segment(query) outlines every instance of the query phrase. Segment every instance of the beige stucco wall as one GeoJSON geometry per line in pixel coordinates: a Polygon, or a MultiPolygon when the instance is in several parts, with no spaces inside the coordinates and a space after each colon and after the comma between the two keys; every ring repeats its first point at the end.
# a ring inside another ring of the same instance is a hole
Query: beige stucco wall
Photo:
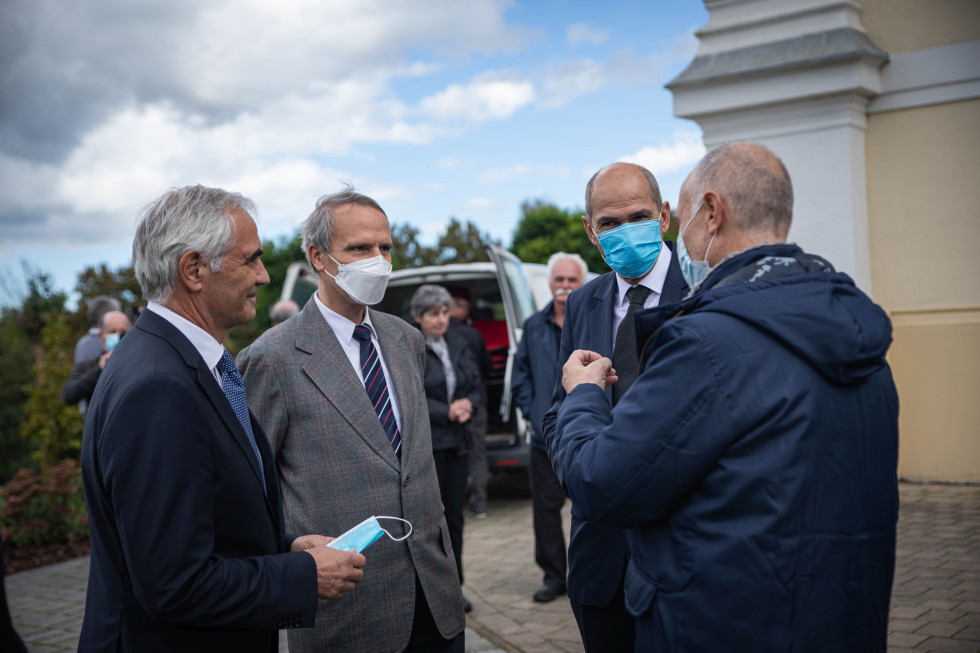
{"type": "Polygon", "coordinates": [[[887,52],[894,54],[976,40],[980,31],[980,0],[859,0],[862,7],[861,24],[875,43],[887,52]]]}
{"type": "Polygon", "coordinates": [[[906,477],[958,481],[980,481],[980,213],[980,180],[980,99],[868,115],[866,142],[866,169],[872,276],[875,298],[891,315],[894,327],[894,341],[889,355],[901,398],[899,474],[906,477]]]}

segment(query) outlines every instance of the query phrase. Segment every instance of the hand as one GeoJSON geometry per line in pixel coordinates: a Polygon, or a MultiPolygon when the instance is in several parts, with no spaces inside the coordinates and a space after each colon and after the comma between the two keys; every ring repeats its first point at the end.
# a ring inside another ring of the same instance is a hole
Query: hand
{"type": "Polygon", "coordinates": [[[611,360],[601,356],[595,352],[584,350],[576,350],[571,355],[563,368],[562,384],[567,394],[582,383],[593,383],[603,389],[608,385],[616,383],[618,379],[612,366],[611,360]]]}
{"type": "Polygon", "coordinates": [[[449,417],[450,421],[455,421],[461,423],[467,422],[471,417],[473,408],[472,404],[468,398],[464,398],[453,401],[450,405],[449,412],[449,417]]]}
{"type": "Polygon", "coordinates": [[[98,364],[100,370],[103,370],[107,362],[107,361],[111,354],[111,352],[104,352],[100,357],[98,364]]]}
{"type": "MultiPolygon", "coordinates": [[[[345,592],[353,591],[356,585],[363,577],[363,568],[367,562],[364,556],[353,551],[340,551],[323,545],[303,550],[315,558],[317,569],[317,592],[320,599],[339,600],[345,592]]],[[[321,537],[319,536],[304,536],[308,537],[321,537]]],[[[296,547],[296,540],[292,545],[296,547]]]]}
{"type": "Polygon", "coordinates": [[[313,534],[298,537],[292,542],[290,551],[294,552],[301,551],[325,546],[336,538],[313,534]]]}

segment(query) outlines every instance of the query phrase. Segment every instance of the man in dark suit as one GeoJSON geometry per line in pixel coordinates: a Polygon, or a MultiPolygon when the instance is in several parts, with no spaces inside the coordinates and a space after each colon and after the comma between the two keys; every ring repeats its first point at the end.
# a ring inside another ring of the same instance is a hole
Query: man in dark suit
{"type": "MultiPolygon", "coordinates": [[[[607,397],[614,406],[636,376],[638,364],[636,334],[632,316],[639,310],[681,300],[688,290],[670,243],[661,240],[661,234],[667,231],[670,221],[670,204],[662,200],[656,177],[642,166],[616,162],[598,171],[588,182],[585,195],[586,214],[582,218],[588,237],[614,271],[592,280],[569,296],[561,338],[559,367],[565,363],[573,351],[585,348],[611,358],[620,376],[618,384],[606,390],[607,397]]],[[[582,520],[573,503],[568,559],[568,595],[588,653],[634,650],[634,622],[624,606],[624,581],[628,557],[624,530],[582,520]]],[[[555,428],[555,416],[566,394],[559,381],[555,389],[552,406],[544,420],[545,438],[550,441],[555,428]]]]}
{"type": "MultiPolygon", "coordinates": [[[[423,378],[426,356],[422,334],[403,319],[367,308],[383,299],[389,273],[392,243],[388,218],[375,200],[350,189],[322,197],[302,228],[305,253],[319,276],[318,289],[298,315],[269,330],[239,354],[238,361],[256,415],[272,445],[283,488],[286,526],[316,532],[344,531],[373,515],[401,518],[413,524],[412,535],[401,543],[383,539],[364,552],[371,561],[356,594],[334,603],[320,603],[317,628],[289,632],[290,652],[354,651],[361,653],[409,651],[427,652],[463,652],[465,623],[462,595],[436,473],[423,378]]],[[[407,533],[398,525],[390,526],[396,537],[407,533]]]]}
{"type": "Polygon", "coordinates": [[[268,653],[278,650],[278,628],[312,627],[319,598],[337,600],[363,577],[364,556],[323,546],[330,540],[317,534],[296,537],[285,532],[273,457],[258,422],[251,417],[233,360],[220,344],[231,327],[254,319],[257,288],[270,280],[260,260],[261,244],[253,219],[254,205],[244,197],[218,189],[195,186],[170,191],[143,209],[133,243],[134,270],[149,305],[111,357],[91,401],[82,444],[83,479],[92,537],[92,558],[79,651],[249,651],[268,653]]]}

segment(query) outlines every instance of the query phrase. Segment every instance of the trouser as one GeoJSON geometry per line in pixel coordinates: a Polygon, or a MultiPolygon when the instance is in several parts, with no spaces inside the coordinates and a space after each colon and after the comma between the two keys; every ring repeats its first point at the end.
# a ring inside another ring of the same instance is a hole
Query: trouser
{"type": "Polygon", "coordinates": [[[469,509],[475,513],[482,513],[486,511],[487,499],[487,476],[486,435],[488,418],[487,407],[485,403],[476,409],[470,421],[471,437],[471,447],[469,452],[468,471],[472,480],[469,497],[469,509]]]}
{"type": "Polygon", "coordinates": [[[465,645],[465,631],[448,640],[442,637],[435,622],[418,578],[416,577],[415,585],[416,599],[412,630],[409,642],[403,653],[464,653],[465,645]]]}
{"type": "Polygon", "coordinates": [[[532,446],[530,451],[529,474],[532,497],[533,523],[535,543],[535,561],[544,573],[544,583],[565,586],[567,571],[567,558],[561,513],[566,497],[565,493],[552,467],[547,452],[532,446]]]}
{"type": "Polygon", "coordinates": [[[635,646],[635,623],[633,617],[626,612],[624,586],[622,581],[610,604],[604,607],[587,606],[571,600],[571,607],[579,627],[586,653],[633,653],[635,646]]]}
{"type": "Polygon", "coordinates": [[[451,543],[459,576],[459,583],[463,583],[462,557],[463,537],[463,509],[465,498],[467,471],[467,454],[460,455],[456,453],[455,449],[433,450],[436,471],[451,543]]]}

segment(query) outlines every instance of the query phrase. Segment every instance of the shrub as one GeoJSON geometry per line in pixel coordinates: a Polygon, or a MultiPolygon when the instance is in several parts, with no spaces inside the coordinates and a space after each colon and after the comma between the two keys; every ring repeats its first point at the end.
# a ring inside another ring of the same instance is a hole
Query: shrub
{"type": "Polygon", "coordinates": [[[21,469],[0,491],[0,529],[5,548],[83,541],[90,537],[82,487],[81,469],[77,460],[68,459],[39,473],[35,473],[28,469],[21,469]]]}

